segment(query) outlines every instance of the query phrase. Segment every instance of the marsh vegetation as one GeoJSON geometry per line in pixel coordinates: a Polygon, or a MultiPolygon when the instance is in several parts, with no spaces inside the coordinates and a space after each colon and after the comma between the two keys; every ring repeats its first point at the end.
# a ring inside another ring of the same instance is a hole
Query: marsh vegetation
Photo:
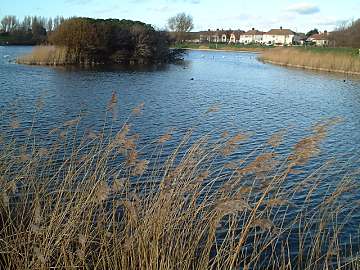
{"type": "Polygon", "coordinates": [[[360,56],[357,50],[336,48],[337,49],[321,48],[311,48],[307,49],[303,48],[274,48],[274,49],[265,51],[261,54],[260,59],[266,62],[287,66],[331,72],[335,72],[349,74],[360,74],[360,56]]]}
{"type": "MultiPolygon", "coordinates": [[[[343,233],[353,212],[358,211],[359,202],[346,203],[341,199],[358,190],[358,184],[354,182],[350,174],[324,192],[317,193],[327,180],[325,171],[333,164],[329,161],[305,175],[300,169],[321,151],[321,142],[326,138],[328,130],[335,127],[340,119],[331,119],[315,124],[307,135],[294,144],[288,155],[279,155],[277,149],[284,143],[286,130],[279,131],[268,138],[266,144],[257,147],[248,155],[236,160],[228,159],[235,150],[251,142],[251,134],[224,132],[219,138],[207,134],[195,140],[191,129],[184,133],[180,141],[174,142],[171,131],[159,137],[151,146],[152,152],[145,156],[137,145],[140,135],[135,133],[130,123],[134,117],[140,117],[144,105],[140,103],[120,130],[87,131],[79,135],[77,129],[82,117],[65,122],[62,127],[50,131],[47,138],[37,138],[29,128],[26,140],[21,142],[9,136],[1,140],[0,151],[1,198],[0,203],[0,265],[6,269],[88,268],[93,269],[340,269],[344,267],[359,269],[358,250],[359,239],[357,233],[344,238],[343,233]],[[167,143],[178,143],[173,152],[164,157],[163,150],[167,143]],[[297,181],[289,180],[291,175],[297,175],[297,181]],[[302,200],[294,200],[300,193],[302,200]]],[[[114,93],[107,107],[109,116],[115,113],[118,98],[114,93]]],[[[10,123],[8,134],[20,127],[20,123],[15,120],[10,123]]],[[[219,109],[212,106],[206,113],[215,114],[219,109]]]]}

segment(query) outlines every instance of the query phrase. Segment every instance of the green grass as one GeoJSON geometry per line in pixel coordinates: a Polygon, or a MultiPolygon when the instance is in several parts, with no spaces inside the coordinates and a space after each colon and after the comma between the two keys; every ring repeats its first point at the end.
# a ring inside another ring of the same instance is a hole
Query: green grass
{"type": "Polygon", "coordinates": [[[315,53],[330,53],[335,54],[352,55],[354,56],[359,55],[359,51],[358,49],[350,48],[340,48],[322,47],[295,47],[300,50],[307,51],[315,53]]]}
{"type": "Polygon", "coordinates": [[[35,45],[35,43],[32,39],[28,39],[23,37],[20,38],[15,36],[8,36],[0,35],[0,46],[1,44],[8,45],[35,45]]]}
{"type": "Polygon", "coordinates": [[[241,50],[248,51],[260,51],[265,49],[272,48],[267,46],[266,47],[254,44],[250,45],[237,44],[213,43],[178,43],[174,45],[175,48],[186,49],[201,49],[222,50],[236,50],[243,51],[241,50]]]}
{"type": "Polygon", "coordinates": [[[12,37],[8,36],[1,36],[0,34],[0,43],[3,42],[9,42],[13,40],[12,37]]]}
{"type": "Polygon", "coordinates": [[[196,49],[200,49],[198,48],[202,45],[201,44],[195,43],[175,43],[177,44],[173,45],[174,48],[183,49],[187,48],[196,49]]]}

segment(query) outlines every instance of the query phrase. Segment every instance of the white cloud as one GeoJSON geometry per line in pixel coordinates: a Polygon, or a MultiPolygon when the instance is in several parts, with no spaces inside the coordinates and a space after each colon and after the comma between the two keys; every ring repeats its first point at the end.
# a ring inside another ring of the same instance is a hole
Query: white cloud
{"type": "Polygon", "coordinates": [[[320,12],[320,8],[317,5],[309,3],[298,3],[291,5],[285,10],[287,11],[294,12],[299,14],[304,15],[314,14],[320,12]]]}
{"type": "Polygon", "coordinates": [[[153,7],[149,7],[148,10],[150,11],[162,13],[164,12],[168,12],[172,10],[172,8],[166,5],[162,5],[164,6],[153,7]]]}
{"type": "Polygon", "coordinates": [[[200,4],[201,1],[199,0],[167,0],[167,2],[174,3],[178,3],[176,2],[183,3],[198,4],[200,4]]]}

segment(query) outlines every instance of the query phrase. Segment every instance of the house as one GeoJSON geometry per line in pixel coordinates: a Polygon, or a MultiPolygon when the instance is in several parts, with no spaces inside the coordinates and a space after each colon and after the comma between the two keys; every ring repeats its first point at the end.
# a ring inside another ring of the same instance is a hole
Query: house
{"type": "Polygon", "coordinates": [[[215,31],[211,36],[211,42],[218,43],[219,43],[221,39],[220,40],[220,35],[218,31],[215,31]]]}
{"type": "Polygon", "coordinates": [[[221,42],[223,43],[227,43],[230,38],[228,34],[224,32],[223,32],[221,36],[221,42]]]}
{"type": "Polygon", "coordinates": [[[217,29],[216,31],[213,31],[209,29],[208,31],[203,31],[198,34],[200,35],[199,39],[201,43],[207,42],[216,43],[225,43],[229,42],[230,38],[230,32],[228,31],[221,30],[217,29]]]}
{"type": "Polygon", "coordinates": [[[185,41],[187,42],[194,43],[199,43],[201,42],[200,38],[201,34],[201,32],[191,32],[187,33],[185,41]]]}
{"type": "Polygon", "coordinates": [[[278,29],[272,29],[264,34],[263,37],[263,43],[267,45],[273,45],[278,46],[291,45],[294,43],[294,39],[296,35],[297,34],[293,31],[289,29],[284,29],[281,27],[278,29]]]}
{"type": "Polygon", "coordinates": [[[240,38],[240,37],[244,32],[245,34],[245,31],[239,30],[235,31],[233,31],[230,35],[229,43],[233,43],[234,44],[239,42],[240,38]]]}
{"type": "Polygon", "coordinates": [[[239,43],[244,44],[262,44],[263,42],[263,32],[256,30],[254,29],[256,28],[252,28],[252,30],[250,30],[241,34],[240,36],[239,43]]]}
{"type": "Polygon", "coordinates": [[[199,37],[200,43],[209,42],[209,34],[210,30],[206,31],[203,31],[199,32],[199,37]]]}
{"type": "Polygon", "coordinates": [[[306,43],[307,37],[305,33],[296,33],[296,35],[294,37],[294,45],[304,45],[306,43]]]}
{"type": "Polygon", "coordinates": [[[231,38],[232,31],[230,30],[225,30],[227,31],[221,30],[221,42],[224,43],[229,43],[231,38]]]}
{"type": "Polygon", "coordinates": [[[202,31],[198,34],[200,35],[199,39],[201,43],[208,42],[219,42],[220,38],[218,32],[219,31],[213,31],[209,29],[208,31],[202,31]]]}
{"type": "Polygon", "coordinates": [[[328,32],[326,31],[324,31],[324,33],[315,34],[311,36],[307,39],[307,42],[313,43],[317,46],[329,46],[330,42],[328,32]]]}

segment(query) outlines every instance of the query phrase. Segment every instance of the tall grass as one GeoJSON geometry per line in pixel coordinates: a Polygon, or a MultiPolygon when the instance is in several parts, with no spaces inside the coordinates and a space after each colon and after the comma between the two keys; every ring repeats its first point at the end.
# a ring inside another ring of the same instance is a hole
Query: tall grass
{"type": "Polygon", "coordinates": [[[318,50],[308,50],[292,48],[274,48],[276,49],[264,51],[261,56],[260,59],[266,62],[287,66],[309,69],[333,72],[345,73],[352,74],[356,74],[360,75],[360,56],[349,53],[339,53],[335,50],[320,49],[318,50]]]}
{"type": "Polygon", "coordinates": [[[49,46],[36,46],[32,51],[32,52],[26,55],[17,58],[17,63],[23,64],[36,65],[64,65],[70,63],[71,63],[67,49],[65,47],[49,46]]]}
{"type": "MultiPolygon", "coordinates": [[[[208,135],[194,141],[191,131],[186,133],[171,154],[164,156],[166,144],[174,143],[171,133],[162,135],[152,146],[155,150],[145,157],[137,146],[138,135],[133,132],[129,122],[113,133],[87,131],[79,141],[74,138],[80,118],[65,122],[63,127],[50,131],[49,138],[57,134],[57,138],[49,147],[29,130],[27,140],[22,143],[11,140],[3,140],[0,145],[0,262],[3,269],[232,269],[343,269],[349,267],[360,269],[357,253],[358,240],[354,235],[352,241],[342,242],[342,234],[353,212],[358,210],[359,203],[345,204],[343,197],[358,191],[358,187],[348,176],[326,192],[318,192],[326,180],[321,174],[331,162],[303,177],[299,169],[320,152],[320,145],[328,130],[337,121],[331,120],[315,125],[309,135],[296,143],[288,155],[279,155],[277,150],[283,142],[284,132],[276,133],[268,139],[267,143],[249,155],[224,163],[238,148],[249,140],[248,134],[232,134],[225,132],[218,138],[212,138],[208,135]],[[303,198],[300,203],[295,200],[299,196],[303,198]],[[289,178],[298,174],[296,181],[289,178]]],[[[107,109],[111,112],[117,100],[114,94],[107,109]]],[[[18,129],[21,123],[11,124],[9,129],[18,129]]],[[[133,115],[141,113],[141,106],[133,110],[133,115]]]]}

